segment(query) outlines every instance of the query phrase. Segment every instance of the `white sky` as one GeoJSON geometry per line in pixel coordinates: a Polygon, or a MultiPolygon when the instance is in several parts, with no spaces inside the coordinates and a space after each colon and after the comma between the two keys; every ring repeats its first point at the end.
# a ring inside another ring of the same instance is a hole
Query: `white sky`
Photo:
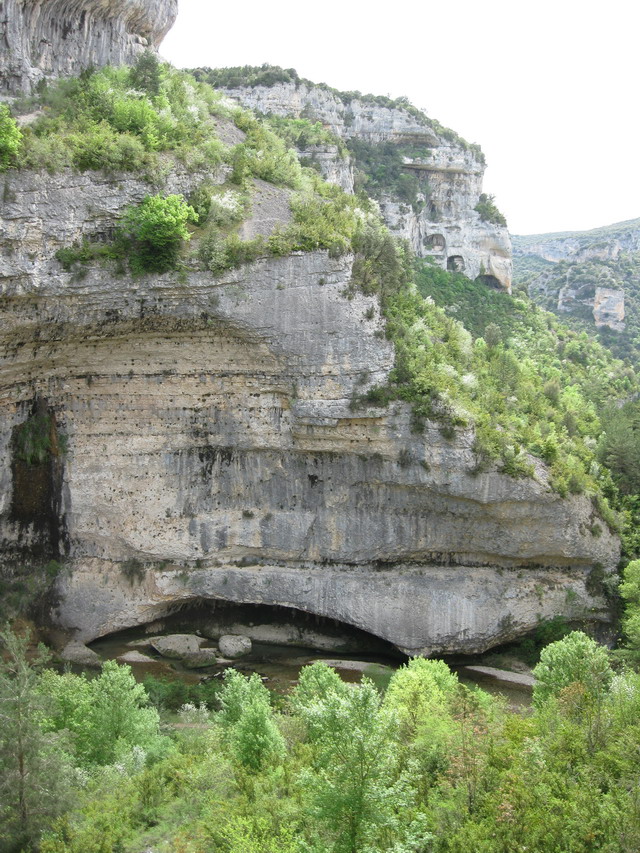
{"type": "Polygon", "coordinates": [[[295,68],[301,76],[342,89],[408,97],[415,105],[484,149],[488,164],[484,185],[507,217],[511,233],[521,234],[592,228],[640,216],[640,112],[638,90],[640,79],[640,5],[634,0],[612,0],[594,5],[587,0],[538,0],[533,4],[513,0],[404,0],[377,5],[359,0],[308,2],[301,0],[243,0],[235,3],[222,0],[180,0],[179,18],[160,49],[163,56],[179,67],[275,64],[295,68]]]}

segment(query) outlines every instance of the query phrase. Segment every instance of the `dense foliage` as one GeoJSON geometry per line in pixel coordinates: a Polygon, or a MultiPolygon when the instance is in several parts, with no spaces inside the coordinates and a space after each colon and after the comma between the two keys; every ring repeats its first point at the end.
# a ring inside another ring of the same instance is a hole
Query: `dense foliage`
{"type": "Polygon", "coordinates": [[[129,208],[122,216],[121,239],[127,244],[133,272],[155,272],[162,273],[176,267],[182,241],[191,239],[186,223],[198,221],[198,216],[192,207],[187,204],[182,196],[170,195],[165,197],[159,196],[148,196],[138,205],[129,208]]]}
{"type": "Polygon", "coordinates": [[[578,631],[547,647],[535,672],[539,680],[531,714],[508,711],[503,701],[464,686],[442,661],[415,659],[396,671],[383,695],[365,677],[361,684],[346,684],[322,662],[304,668],[292,693],[275,701],[258,678],[229,669],[210,704],[185,704],[162,732],[158,713],[128,668],[108,661],[95,679],[47,669],[44,653],[28,660],[26,640],[4,632],[5,657],[0,666],[0,790],[0,839],[4,852],[39,850],[43,853],[133,853],[144,848],[199,853],[212,850],[228,853],[469,853],[547,853],[552,850],[574,853],[635,853],[640,843],[640,813],[634,792],[639,771],[640,676],[629,671],[613,674],[604,649],[578,631]]]}
{"type": "Polygon", "coordinates": [[[162,152],[170,152],[191,168],[213,168],[223,161],[227,149],[217,137],[214,115],[229,112],[220,106],[220,99],[210,87],[197,84],[190,76],[159,63],[155,57],[145,53],[133,68],[105,68],[40,88],[39,92],[13,106],[19,112],[35,112],[38,117],[25,128],[17,163],[21,168],[42,169],[54,172],[66,167],[82,170],[129,171],[157,180],[163,170],[162,152]]]}
{"type": "Polygon", "coordinates": [[[6,104],[0,104],[0,172],[5,171],[16,163],[21,143],[22,135],[6,104]]]}
{"type": "MultiPolygon", "coordinates": [[[[544,460],[550,467],[553,486],[562,494],[586,492],[594,497],[610,524],[615,524],[615,518],[607,509],[606,499],[617,495],[608,470],[598,463],[598,440],[602,433],[601,413],[616,401],[635,392],[639,384],[635,373],[586,336],[573,333],[525,298],[515,298],[425,262],[416,263],[413,275],[407,252],[380,231],[371,228],[362,252],[371,259],[367,262],[358,253],[353,281],[367,292],[378,292],[387,322],[387,334],[396,345],[396,365],[388,387],[373,389],[356,403],[382,404],[395,396],[412,402],[416,429],[425,418],[438,418],[447,432],[474,422],[479,460],[496,459],[504,472],[517,476],[532,475],[532,455],[544,460]]],[[[594,528],[594,537],[602,531],[594,528]]]]}
{"type": "Polygon", "coordinates": [[[412,206],[416,214],[422,209],[429,194],[429,190],[426,173],[405,169],[404,158],[425,157],[429,154],[428,149],[407,145],[399,145],[390,141],[378,143],[373,143],[354,138],[349,140],[348,146],[353,158],[356,169],[355,178],[355,189],[380,200],[390,196],[412,206]]]}

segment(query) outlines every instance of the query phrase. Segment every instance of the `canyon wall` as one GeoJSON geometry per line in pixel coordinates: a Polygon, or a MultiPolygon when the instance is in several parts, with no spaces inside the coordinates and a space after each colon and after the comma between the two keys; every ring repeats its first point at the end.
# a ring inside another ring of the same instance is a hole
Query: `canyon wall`
{"type": "MultiPolygon", "coordinates": [[[[147,189],[140,180],[89,175],[13,173],[4,176],[5,214],[2,235],[0,366],[0,534],[5,561],[49,551],[65,557],[73,571],[61,579],[56,620],[86,641],[125,627],[146,623],[184,603],[215,599],[286,606],[344,621],[384,638],[408,653],[478,651],[533,630],[539,619],[565,613],[580,619],[607,620],[607,605],[594,579],[615,568],[619,547],[584,496],[562,499],[549,489],[544,466],[538,462],[536,478],[515,480],[494,470],[477,473],[473,429],[459,428],[447,438],[433,422],[420,435],[412,431],[408,405],[352,410],[353,395],[384,381],[395,360],[375,298],[349,292],[351,257],[330,258],[325,251],[261,260],[218,278],[202,272],[131,278],[103,265],[65,272],[53,253],[86,233],[107,233],[123,205],[140,199],[147,189]],[[16,433],[38,413],[46,415],[60,451],[54,464],[27,464],[16,457],[16,433]],[[131,580],[131,565],[142,578],[131,580]]],[[[186,192],[206,176],[173,172],[164,189],[186,192]]],[[[223,182],[223,172],[206,178],[223,182]]]]}
{"type": "MultiPolygon", "coordinates": [[[[381,211],[388,226],[394,234],[407,239],[418,257],[430,257],[445,269],[461,271],[471,279],[484,275],[487,284],[510,291],[512,278],[511,243],[506,227],[483,220],[475,208],[480,200],[484,170],[484,159],[478,147],[469,145],[413,108],[381,105],[358,96],[343,96],[327,87],[317,86],[301,81],[262,86],[230,88],[224,91],[245,106],[264,114],[307,118],[312,121],[319,121],[347,143],[353,139],[376,145],[387,143],[409,147],[412,155],[404,157],[404,170],[426,177],[424,203],[418,210],[392,193],[386,193],[380,200],[381,211]]],[[[336,153],[323,152],[319,164],[325,177],[349,190],[353,188],[353,161],[336,153]]],[[[312,150],[311,155],[317,157],[318,153],[312,150]]]]}
{"type": "Polygon", "coordinates": [[[131,64],[141,52],[148,48],[156,49],[176,19],[178,0],[1,0],[0,5],[0,95],[27,93],[42,78],[75,75],[92,66],[131,64]]]}

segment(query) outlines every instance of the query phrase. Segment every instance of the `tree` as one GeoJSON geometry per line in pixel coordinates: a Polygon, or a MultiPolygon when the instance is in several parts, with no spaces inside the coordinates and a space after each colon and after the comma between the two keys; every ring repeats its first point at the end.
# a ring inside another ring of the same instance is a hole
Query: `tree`
{"type": "Polygon", "coordinates": [[[574,631],[562,639],[547,646],[541,652],[540,661],[533,670],[533,674],[536,679],[533,696],[534,704],[539,708],[551,697],[558,697],[562,690],[575,683],[581,684],[584,688],[587,700],[599,701],[605,694],[613,678],[613,671],[610,666],[606,649],[581,631],[574,631]]]}
{"type": "Polygon", "coordinates": [[[4,648],[4,658],[0,658],[0,848],[4,851],[23,850],[36,842],[41,831],[49,821],[64,810],[68,802],[71,769],[62,737],[45,734],[41,725],[47,714],[47,698],[39,689],[39,669],[49,659],[44,647],[40,647],[36,656],[28,660],[29,634],[21,637],[7,629],[0,633],[0,641],[4,648]]]}
{"type": "Polygon", "coordinates": [[[16,163],[22,140],[22,134],[11,115],[8,107],[4,104],[0,104],[0,172],[5,171],[16,163]]]}
{"type": "Polygon", "coordinates": [[[302,774],[303,784],[309,796],[311,811],[333,842],[330,849],[340,853],[355,853],[364,849],[377,849],[375,840],[382,827],[391,827],[395,824],[396,810],[405,800],[403,787],[395,780],[394,717],[380,707],[380,697],[373,683],[365,678],[362,684],[342,690],[330,691],[323,697],[312,701],[306,706],[299,705],[299,712],[313,734],[313,767],[302,774]]]}
{"type": "Polygon", "coordinates": [[[162,750],[163,740],[159,733],[159,717],[156,709],[147,707],[148,699],[144,686],[136,683],[129,666],[122,666],[113,661],[105,661],[100,677],[92,679],[67,673],[61,675],[54,672],[46,673],[42,684],[53,701],[47,723],[52,731],[68,730],[73,736],[77,759],[84,765],[96,764],[104,766],[121,758],[136,746],[146,750],[162,750]]]}
{"type": "Polygon", "coordinates": [[[146,50],[143,54],[140,55],[135,64],[129,71],[129,78],[131,85],[135,88],[147,92],[150,96],[155,96],[159,94],[162,75],[160,63],[156,54],[150,50],[146,50]]]}
{"type": "Polygon", "coordinates": [[[239,763],[248,769],[256,772],[260,771],[285,753],[285,745],[284,740],[273,718],[273,713],[269,705],[259,700],[253,699],[242,711],[241,715],[234,727],[233,738],[233,744],[235,756],[239,763]]]}
{"type": "Polygon", "coordinates": [[[181,195],[170,195],[166,197],[158,195],[146,197],[139,205],[128,208],[123,216],[121,228],[121,237],[128,246],[132,271],[137,273],[148,272],[162,273],[175,268],[183,240],[190,240],[190,235],[186,226],[188,222],[198,222],[198,216],[192,207],[188,205],[181,195]]]}
{"type": "Polygon", "coordinates": [[[630,649],[640,654],[640,560],[633,560],[624,568],[623,581],[619,588],[620,593],[626,604],[622,625],[630,649]]]}

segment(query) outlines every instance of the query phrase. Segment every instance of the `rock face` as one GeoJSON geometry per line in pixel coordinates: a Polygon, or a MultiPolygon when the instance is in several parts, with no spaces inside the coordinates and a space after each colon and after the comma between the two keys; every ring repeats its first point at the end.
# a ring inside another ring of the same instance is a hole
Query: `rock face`
{"type": "Polygon", "coordinates": [[[597,327],[607,327],[617,331],[622,331],[625,326],[624,320],[625,314],[624,291],[622,290],[601,287],[597,287],[595,291],[593,310],[594,319],[597,327]]]}
{"type": "MultiPolygon", "coordinates": [[[[388,226],[394,233],[408,239],[418,257],[431,257],[443,267],[463,272],[470,278],[485,276],[488,284],[510,290],[512,274],[510,237],[506,228],[483,220],[475,210],[482,192],[484,160],[478,147],[469,146],[429,121],[426,117],[404,108],[379,105],[360,98],[343,99],[326,87],[291,82],[272,85],[226,89],[226,93],[251,109],[280,116],[302,116],[322,123],[347,142],[354,139],[374,144],[389,142],[410,147],[412,155],[404,158],[404,168],[409,173],[427,176],[428,198],[420,211],[389,193],[381,201],[381,210],[388,226]]],[[[309,151],[325,177],[351,191],[353,187],[352,165],[336,153],[309,151]]]]}
{"type": "Polygon", "coordinates": [[[352,259],[321,252],[261,260],[217,279],[205,273],[129,278],[97,266],[82,276],[64,270],[52,256],[60,241],[109,226],[113,208],[145,194],[139,182],[91,176],[5,175],[9,215],[5,224],[3,262],[0,344],[0,537],[4,558],[17,558],[43,547],[68,556],[74,572],[60,581],[57,620],[87,641],[126,627],[151,623],[182,605],[216,599],[290,607],[357,626],[410,652],[476,651],[521,635],[543,618],[572,610],[576,618],[607,619],[606,604],[592,578],[616,566],[619,544],[604,526],[599,537],[591,534],[598,522],[590,502],[581,496],[563,500],[549,490],[542,465],[535,480],[515,480],[494,471],[475,475],[474,432],[459,427],[449,440],[431,423],[422,435],[412,432],[408,406],[398,403],[386,409],[350,409],[352,394],[384,381],[395,360],[373,297],[346,295],[352,259]],[[53,437],[63,447],[54,466],[24,464],[14,457],[13,433],[37,411],[48,413],[53,437]]]}
{"type": "Polygon", "coordinates": [[[640,253],[640,218],[583,232],[552,233],[513,237],[513,249],[514,257],[536,256],[553,263],[561,261],[583,261],[592,259],[605,260],[616,260],[624,253],[640,253]]]}
{"type": "Polygon", "coordinates": [[[0,93],[13,94],[30,91],[34,84],[45,77],[75,75],[91,66],[131,64],[145,48],[156,48],[176,18],[178,0],[4,0],[0,5],[0,37],[4,43],[0,55],[0,93]]]}
{"type": "MultiPolygon", "coordinates": [[[[640,220],[631,220],[588,231],[513,237],[516,278],[527,285],[530,296],[545,307],[584,319],[591,313],[597,328],[607,328],[620,333],[625,331],[627,320],[630,324],[628,342],[633,336],[634,321],[637,310],[637,281],[640,262],[640,220]]],[[[624,336],[620,336],[621,350],[615,353],[624,356],[624,336]]]]}

